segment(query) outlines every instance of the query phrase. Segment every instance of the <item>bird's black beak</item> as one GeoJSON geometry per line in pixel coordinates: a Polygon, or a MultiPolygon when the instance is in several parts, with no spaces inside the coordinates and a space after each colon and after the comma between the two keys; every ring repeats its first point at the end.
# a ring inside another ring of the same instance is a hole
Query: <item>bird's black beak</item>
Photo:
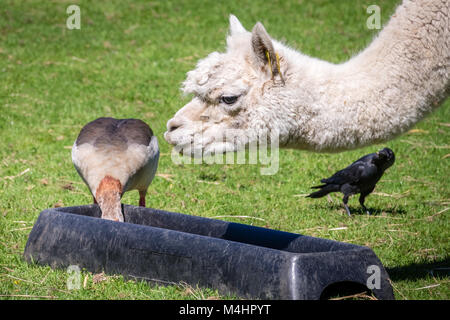
{"type": "Polygon", "coordinates": [[[388,154],[385,150],[380,150],[382,151],[377,152],[377,156],[378,155],[380,159],[388,158],[389,155],[388,154]]]}

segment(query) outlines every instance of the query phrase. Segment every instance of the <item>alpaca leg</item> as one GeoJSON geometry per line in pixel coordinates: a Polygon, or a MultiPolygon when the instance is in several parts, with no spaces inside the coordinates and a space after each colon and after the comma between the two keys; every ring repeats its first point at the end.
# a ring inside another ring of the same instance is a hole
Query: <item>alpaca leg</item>
{"type": "Polygon", "coordinates": [[[98,204],[96,199],[93,195],[93,202],[94,204],[98,204]]]}
{"type": "Polygon", "coordinates": [[[139,191],[140,198],[139,201],[139,206],[141,207],[145,207],[146,205],[145,199],[146,193],[146,191],[139,191]]]}
{"type": "Polygon", "coordinates": [[[351,216],[350,210],[347,204],[348,202],[349,195],[344,195],[343,199],[343,203],[345,208],[348,215],[349,216],[351,216]]]}

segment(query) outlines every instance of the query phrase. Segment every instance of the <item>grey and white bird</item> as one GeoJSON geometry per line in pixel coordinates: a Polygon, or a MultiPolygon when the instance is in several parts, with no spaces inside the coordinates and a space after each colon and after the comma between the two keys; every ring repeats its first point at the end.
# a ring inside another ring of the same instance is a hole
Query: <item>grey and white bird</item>
{"type": "Polygon", "coordinates": [[[143,121],[136,119],[99,118],[83,126],[72,148],[72,161],[77,171],[88,187],[94,198],[94,203],[98,203],[102,212],[102,218],[123,222],[124,218],[121,209],[121,198],[126,191],[133,190],[139,190],[139,205],[145,207],[145,198],[147,190],[155,175],[159,159],[159,148],[157,139],[150,127],[143,121]]]}
{"type": "Polygon", "coordinates": [[[343,203],[348,215],[351,215],[350,210],[347,204],[349,195],[360,194],[359,202],[365,211],[370,214],[369,210],[364,206],[365,197],[373,191],[377,183],[384,173],[386,169],[393,165],[395,158],[394,152],[390,148],[385,148],[377,152],[369,154],[357,160],[346,168],[338,171],[330,177],[322,180],[322,185],[311,187],[321,189],[306,196],[312,198],[320,198],[332,192],[341,192],[344,194],[343,203]]]}

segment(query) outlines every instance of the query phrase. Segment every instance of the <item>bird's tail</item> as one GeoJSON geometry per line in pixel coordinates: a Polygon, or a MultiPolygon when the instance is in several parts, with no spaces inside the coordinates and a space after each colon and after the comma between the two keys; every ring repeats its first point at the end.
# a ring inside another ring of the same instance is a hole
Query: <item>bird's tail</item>
{"type": "Polygon", "coordinates": [[[121,208],[121,203],[120,203],[122,191],[122,186],[119,180],[114,178],[110,176],[105,176],[101,181],[96,191],[95,199],[100,207],[102,214],[102,218],[105,219],[123,222],[124,220],[121,208]]]}
{"type": "Polygon", "coordinates": [[[332,192],[339,191],[339,187],[337,185],[329,184],[322,184],[324,185],[315,186],[311,187],[315,189],[320,188],[320,190],[312,193],[307,196],[307,197],[314,198],[319,198],[324,196],[332,192]]]}

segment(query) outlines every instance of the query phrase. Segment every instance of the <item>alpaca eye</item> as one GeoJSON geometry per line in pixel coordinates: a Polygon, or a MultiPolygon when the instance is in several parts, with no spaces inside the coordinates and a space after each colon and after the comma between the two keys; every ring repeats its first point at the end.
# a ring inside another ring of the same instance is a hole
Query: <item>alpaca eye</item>
{"type": "Polygon", "coordinates": [[[238,96],[222,96],[220,99],[220,101],[228,105],[234,104],[237,100],[240,97],[238,96]]]}

